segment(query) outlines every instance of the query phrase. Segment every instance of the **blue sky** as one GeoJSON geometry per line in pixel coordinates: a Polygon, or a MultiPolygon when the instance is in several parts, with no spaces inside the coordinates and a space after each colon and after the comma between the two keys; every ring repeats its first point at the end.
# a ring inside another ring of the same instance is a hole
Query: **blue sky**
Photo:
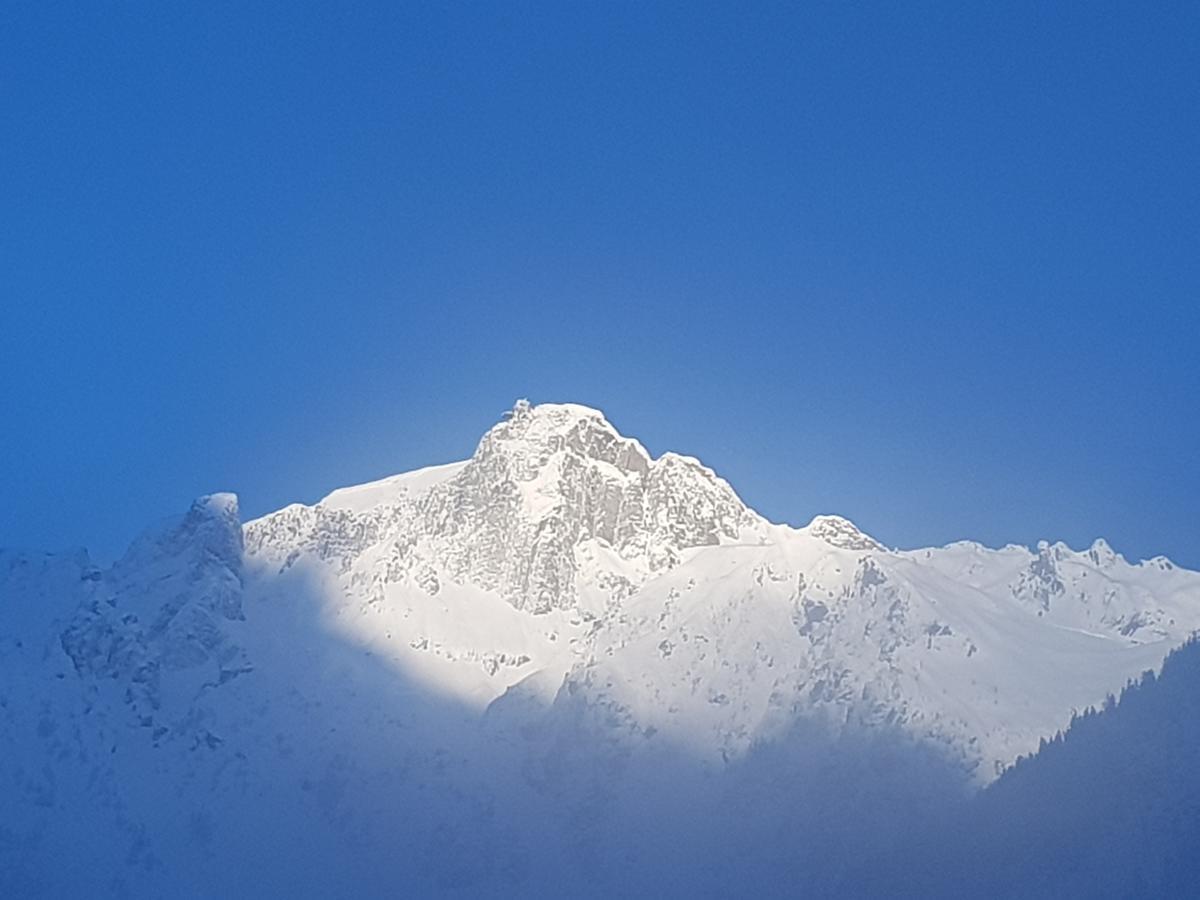
{"type": "Polygon", "coordinates": [[[1200,567],[1200,353],[1200,79],[1195,60],[1200,14],[1196,4],[943,4],[445,4],[313,5],[5,4],[0,16],[0,545],[91,548],[101,559],[115,555],[142,526],[215,489],[237,490],[247,517],[377,476],[462,457],[516,397],[590,403],[657,453],[671,448],[702,457],[769,518],[802,523],[819,511],[845,514],[889,544],[909,546],[971,537],[992,544],[1062,539],[1077,547],[1102,534],[1131,558],[1161,553],[1200,567]]]}

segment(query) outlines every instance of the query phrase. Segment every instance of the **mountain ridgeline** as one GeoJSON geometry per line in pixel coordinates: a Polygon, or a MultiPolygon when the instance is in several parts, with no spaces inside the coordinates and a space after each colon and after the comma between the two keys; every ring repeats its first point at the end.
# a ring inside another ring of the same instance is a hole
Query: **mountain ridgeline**
{"type": "Polygon", "coordinates": [[[1080,552],[1059,544],[993,549],[966,542],[919,550],[892,550],[839,516],[819,516],[803,529],[767,522],[698,459],[668,453],[656,458],[586,406],[521,403],[482,438],[472,458],[336,491],[314,506],[293,505],[242,525],[233,494],[202,497],[186,515],[148,530],[112,568],[96,568],[85,555],[0,552],[0,892],[7,896],[304,896],[656,894],[953,893],[974,882],[1015,894],[1069,892],[1075,883],[1053,878],[1056,847],[1102,872],[1118,842],[1165,834],[1162,852],[1146,850],[1122,889],[1178,890],[1195,807],[1187,789],[1167,797],[1198,743],[1171,721],[1194,681],[1194,644],[1116,705],[1108,698],[1162,665],[1200,626],[1200,576],[1161,558],[1131,564],[1100,540],[1080,552]]]}

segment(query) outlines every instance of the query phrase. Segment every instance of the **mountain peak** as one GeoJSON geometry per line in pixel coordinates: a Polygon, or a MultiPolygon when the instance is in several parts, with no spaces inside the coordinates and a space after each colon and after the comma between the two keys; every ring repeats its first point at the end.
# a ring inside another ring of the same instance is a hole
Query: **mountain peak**
{"type": "Polygon", "coordinates": [[[505,418],[514,419],[533,419],[554,421],[561,424],[574,422],[584,419],[599,420],[612,429],[601,410],[582,404],[566,402],[548,402],[533,404],[524,397],[515,401],[512,409],[506,413],[505,418]]]}
{"type": "Polygon", "coordinates": [[[243,537],[238,498],[236,494],[229,492],[219,492],[197,498],[180,526],[180,530],[191,544],[201,547],[234,569],[239,566],[243,548],[243,537]]]}
{"type": "Polygon", "coordinates": [[[511,413],[484,436],[471,460],[456,476],[433,490],[425,502],[438,531],[431,537],[453,578],[469,577],[499,591],[515,607],[540,613],[577,604],[578,547],[589,541],[615,551],[618,571],[608,573],[615,583],[632,585],[650,573],[677,564],[681,550],[735,539],[742,529],[758,521],[723,480],[693,458],[667,454],[655,461],[637,440],[622,436],[598,410],[575,404],[538,404],[518,401],[511,413]]]}
{"type": "Polygon", "coordinates": [[[882,551],[886,549],[880,543],[857,527],[854,523],[843,517],[835,515],[817,515],[804,529],[810,536],[818,538],[835,547],[851,550],[867,550],[882,551]]]}
{"type": "Polygon", "coordinates": [[[236,571],[240,566],[244,548],[243,531],[236,493],[221,492],[203,496],[195,500],[185,515],[169,518],[147,529],[132,543],[118,563],[119,568],[137,569],[145,565],[148,560],[181,557],[193,558],[199,562],[213,561],[236,571]]]}
{"type": "Polygon", "coordinates": [[[637,440],[621,435],[598,410],[576,404],[532,404],[520,399],[506,417],[487,432],[468,461],[335,492],[316,507],[290,507],[250,524],[247,541],[252,555],[300,540],[326,555],[338,554],[349,569],[360,555],[382,547],[397,559],[392,578],[410,570],[422,584],[469,583],[496,593],[515,608],[536,613],[572,608],[581,602],[580,587],[603,581],[601,605],[620,601],[653,574],[678,565],[686,549],[737,541],[744,531],[763,524],[723,479],[691,457],[668,453],[655,460],[637,440]]]}
{"type": "Polygon", "coordinates": [[[1122,558],[1108,543],[1103,537],[1095,539],[1087,553],[1094,565],[1102,567],[1108,567],[1122,558]]]}
{"type": "Polygon", "coordinates": [[[614,466],[622,472],[645,473],[651,461],[649,454],[638,441],[622,436],[599,410],[576,404],[554,403],[531,405],[527,400],[518,400],[511,411],[485,435],[476,452],[476,458],[500,451],[513,460],[518,480],[533,480],[555,453],[567,450],[580,457],[614,466]]]}

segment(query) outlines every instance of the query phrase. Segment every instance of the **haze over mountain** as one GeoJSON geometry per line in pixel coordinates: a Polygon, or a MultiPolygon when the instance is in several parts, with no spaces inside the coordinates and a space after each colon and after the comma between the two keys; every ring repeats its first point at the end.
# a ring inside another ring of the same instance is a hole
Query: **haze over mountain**
{"type": "Polygon", "coordinates": [[[1164,659],[1200,626],[1200,576],[1161,557],[1131,563],[1100,540],[1078,551],[1060,544],[992,549],[968,542],[918,550],[890,550],[838,515],[820,515],[803,529],[767,522],[700,460],[668,452],[656,458],[587,406],[519,402],[467,459],[336,491],[313,506],[293,505],[243,525],[233,494],[204,496],[184,516],[147,530],[110,569],[95,568],[84,554],[0,553],[0,877],[7,893],[224,896],[431,893],[731,892],[794,893],[787,873],[804,873],[809,888],[834,892],[908,884],[934,889],[924,877],[929,830],[904,828],[906,815],[951,823],[972,794],[1164,659]]]}

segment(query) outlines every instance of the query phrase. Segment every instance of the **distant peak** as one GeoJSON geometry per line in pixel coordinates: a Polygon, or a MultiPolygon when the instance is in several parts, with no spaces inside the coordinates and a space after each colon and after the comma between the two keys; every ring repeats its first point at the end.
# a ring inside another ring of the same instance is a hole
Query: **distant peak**
{"type": "Polygon", "coordinates": [[[1107,566],[1121,559],[1120,555],[1111,547],[1105,539],[1101,538],[1097,538],[1092,544],[1087,553],[1095,565],[1100,566],[1107,566]]]}
{"type": "Polygon", "coordinates": [[[236,567],[240,562],[243,546],[243,536],[237,495],[230,492],[220,492],[200,497],[195,500],[178,531],[197,546],[202,546],[231,565],[236,567]]]}
{"type": "Polygon", "coordinates": [[[233,570],[240,568],[244,544],[237,494],[222,492],[201,496],[194,501],[186,514],[169,518],[145,530],[130,546],[116,565],[124,569],[133,569],[146,564],[147,560],[174,557],[195,557],[210,561],[215,560],[233,570]]]}
{"type": "Polygon", "coordinates": [[[219,492],[202,496],[194,501],[191,508],[192,513],[199,515],[208,515],[235,519],[239,519],[239,503],[237,494],[230,492],[219,492]]]}
{"type": "Polygon", "coordinates": [[[852,550],[886,550],[883,546],[860,529],[846,518],[835,515],[817,515],[803,530],[810,535],[838,548],[852,550]]]}

